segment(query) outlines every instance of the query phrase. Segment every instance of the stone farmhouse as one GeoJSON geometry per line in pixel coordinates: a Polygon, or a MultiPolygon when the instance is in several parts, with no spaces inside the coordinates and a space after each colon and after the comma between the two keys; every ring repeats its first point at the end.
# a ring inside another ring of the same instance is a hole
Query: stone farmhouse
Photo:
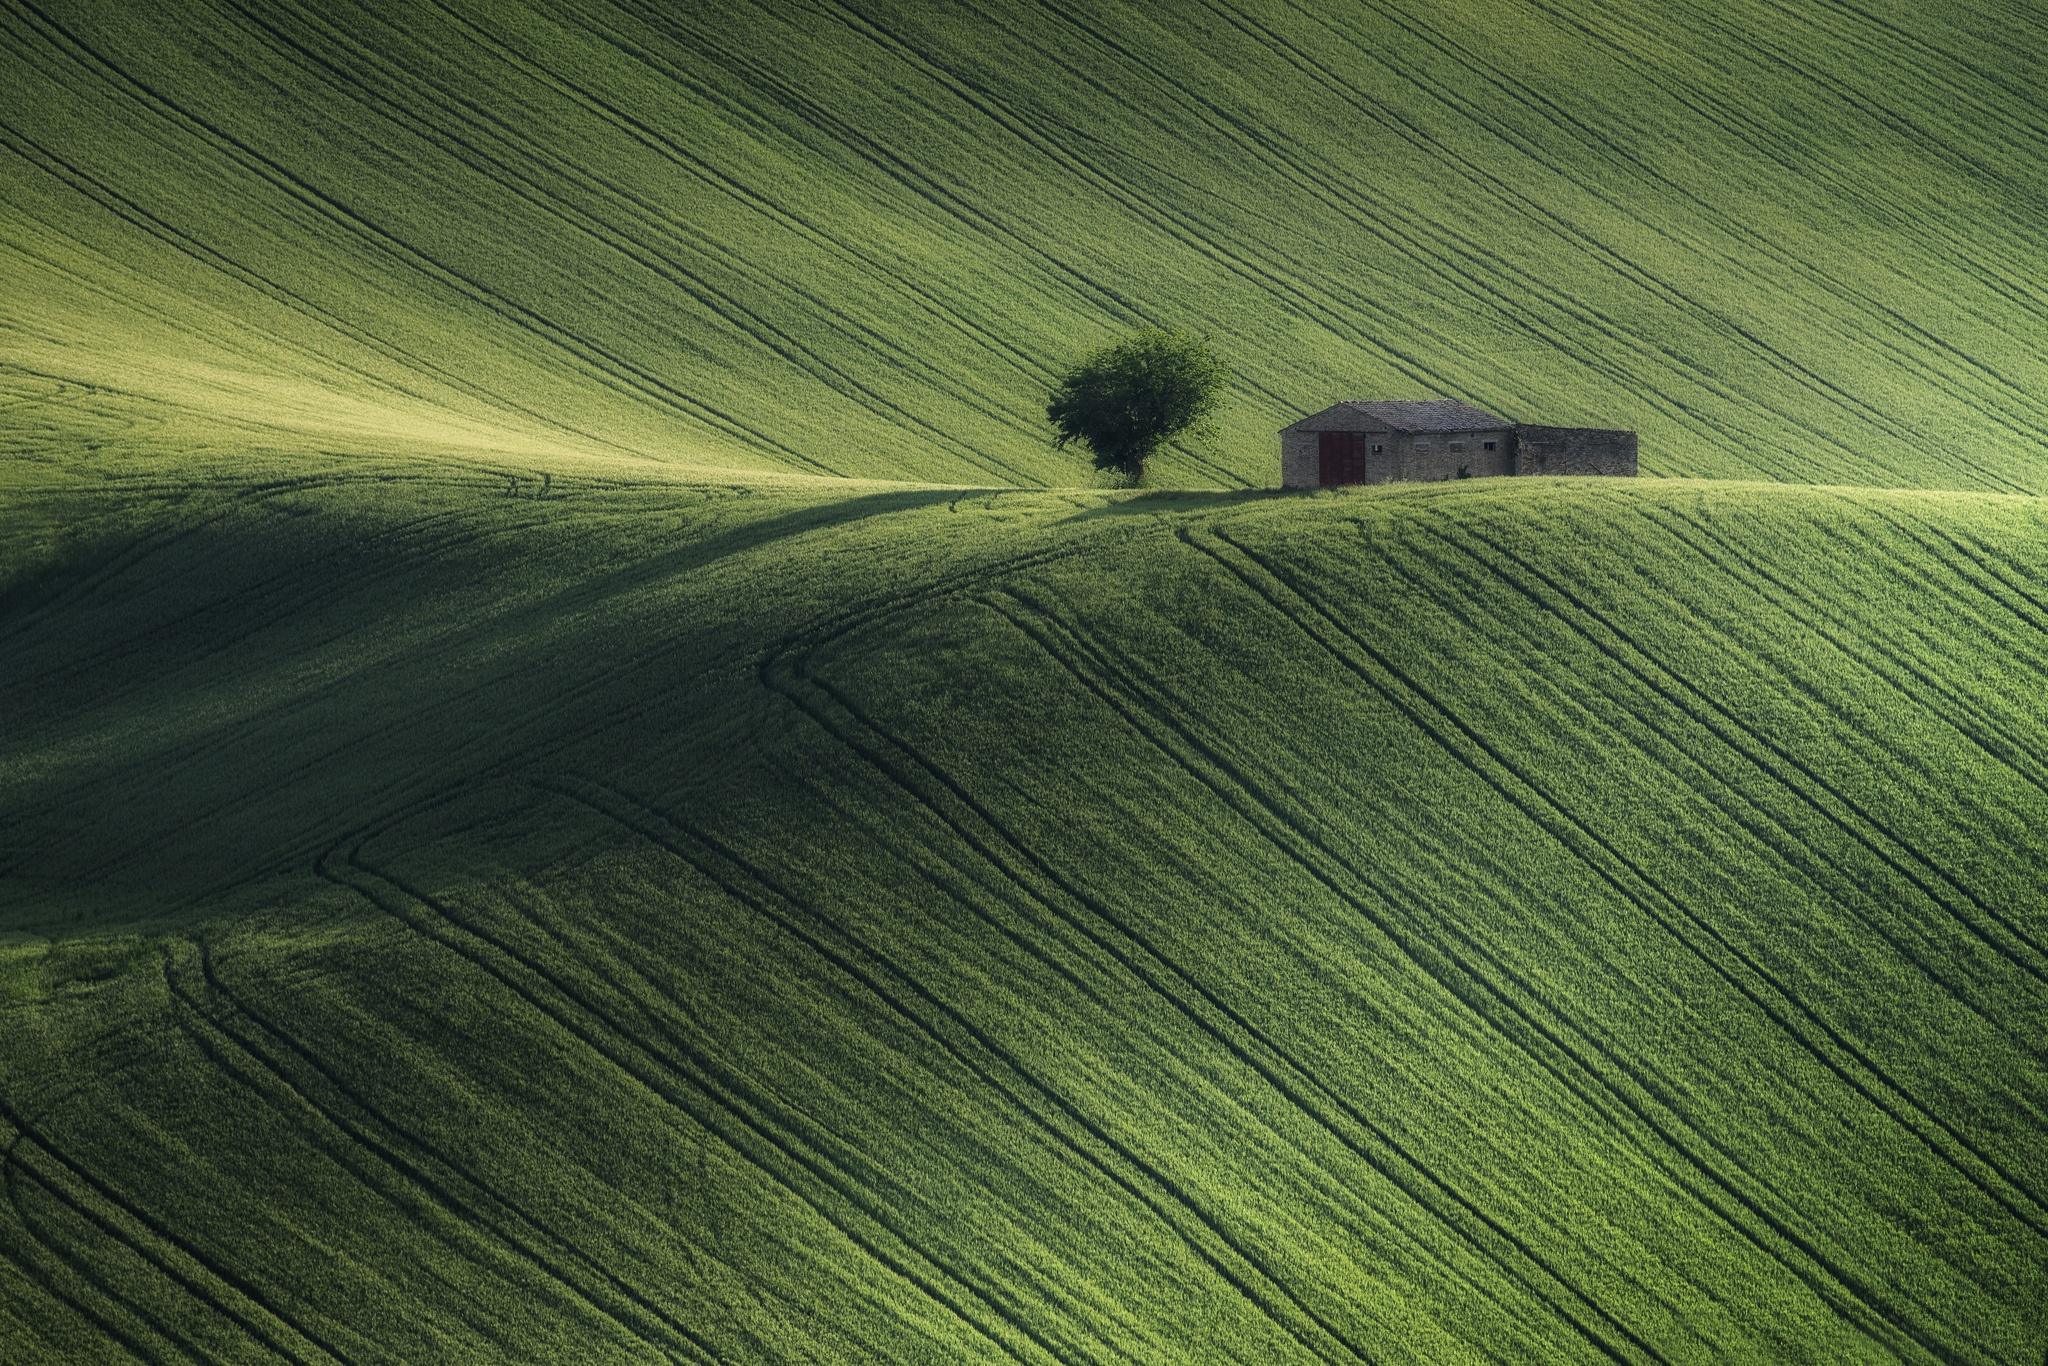
{"type": "Polygon", "coordinates": [[[1454,400],[1410,401],[1345,401],[1280,429],[1282,486],[1292,488],[1515,475],[1637,475],[1637,435],[1634,431],[1550,427],[1515,423],[1454,400]]]}

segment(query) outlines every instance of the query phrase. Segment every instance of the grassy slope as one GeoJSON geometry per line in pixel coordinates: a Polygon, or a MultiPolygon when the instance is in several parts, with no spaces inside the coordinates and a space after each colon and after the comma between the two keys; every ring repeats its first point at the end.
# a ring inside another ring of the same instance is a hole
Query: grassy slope
{"type": "Polygon", "coordinates": [[[1340,395],[1444,392],[1536,419],[1634,425],[1656,474],[2038,492],[2048,420],[2040,249],[2048,221],[2032,55],[2048,35],[2033,7],[1878,0],[1312,4],[855,4],[663,6],[628,0],[118,5],[108,0],[21,0],[0,8],[0,298],[7,302],[0,357],[17,370],[296,430],[316,446],[350,423],[451,440],[536,440],[752,468],[1003,484],[1070,483],[1072,464],[1044,447],[1039,406],[1048,374],[1083,346],[1143,318],[1212,329],[1244,374],[1227,438],[1209,458],[1173,457],[1169,483],[1272,483],[1276,425],[1340,395]]]}
{"type": "Polygon", "coordinates": [[[1492,483],[1301,497],[720,488],[627,469],[520,479],[459,465],[283,462],[247,452],[175,478],[150,461],[44,473],[10,491],[16,525],[65,525],[6,608],[4,920],[45,936],[6,953],[0,1354],[288,1359],[1275,1361],[2036,1360],[2048,1342],[2048,1060],[2036,1027],[2048,1000],[2044,515],[2030,499],[1749,485],[1492,483]]]}
{"type": "Polygon", "coordinates": [[[1870,4],[1032,7],[522,5],[14,4],[0,12],[0,878],[0,1358],[336,1360],[2038,1360],[2048,1345],[2044,866],[2048,567],[2038,490],[2041,199],[2031,10],[1870,4]],[[807,475],[1027,484],[1069,479],[1034,424],[1045,375],[1080,344],[1147,317],[1214,328],[1245,375],[1225,442],[1165,465],[1177,483],[1271,482],[1273,425],[1338,393],[1444,391],[1534,417],[1640,425],[1651,472],[1979,490],[1556,483],[1375,491],[1332,498],[978,492],[807,475]]]}

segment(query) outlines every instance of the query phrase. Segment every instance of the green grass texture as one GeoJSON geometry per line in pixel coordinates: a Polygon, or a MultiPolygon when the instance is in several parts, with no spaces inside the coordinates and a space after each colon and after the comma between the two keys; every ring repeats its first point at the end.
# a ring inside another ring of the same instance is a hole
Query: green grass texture
{"type": "Polygon", "coordinates": [[[1206,330],[1240,375],[1222,438],[1163,461],[1166,485],[1257,488],[1277,483],[1277,427],[1343,397],[1454,396],[1524,420],[1640,429],[1645,471],[1665,475],[2042,493],[2048,426],[2048,194],[2037,56],[2048,44],[2048,14],[2012,0],[1276,0],[657,3],[652,0],[162,0],[10,0],[0,7],[0,361],[21,375],[81,383],[331,443],[333,431],[610,450],[699,465],[1019,487],[1081,483],[1074,458],[1048,448],[1042,405],[1052,375],[1088,348],[1145,322],[1206,330]]]}
{"type": "Polygon", "coordinates": [[[991,5],[0,0],[0,1361],[1400,1366],[1451,1363],[2043,1363],[2048,1353],[2048,748],[2047,285],[2038,9],[1875,0],[1557,0],[991,5]],[[1645,480],[1493,480],[1280,495],[1274,428],[1337,397],[1452,395],[1526,419],[1639,428],[1645,480]],[[1220,435],[1163,456],[1151,491],[1090,490],[1042,421],[1046,385],[1075,355],[1142,322],[1208,331],[1239,376],[1220,435]]]}
{"type": "Polygon", "coordinates": [[[2048,511],[2029,497],[1669,480],[1490,480],[1320,494],[1056,492],[684,481],[651,464],[601,473],[244,451],[182,465],[123,455],[13,468],[0,677],[0,1030],[0,1356],[10,1360],[1269,1363],[2040,1361],[2048,1306],[2048,834],[2048,511]]]}

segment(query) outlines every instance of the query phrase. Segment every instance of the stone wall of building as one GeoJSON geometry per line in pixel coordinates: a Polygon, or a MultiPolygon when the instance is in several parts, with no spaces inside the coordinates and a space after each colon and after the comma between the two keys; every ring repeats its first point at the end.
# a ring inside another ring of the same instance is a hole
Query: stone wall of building
{"type": "Polygon", "coordinates": [[[1463,477],[1505,476],[1514,473],[1514,443],[1508,430],[1463,433],[1427,433],[1405,434],[1397,438],[1393,447],[1398,463],[1389,478],[1417,482],[1440,481],[1463,477]]]}
{"type": "Polygon", "coordinates": [[[1364,483],[1441,481],[1458,478],[1518,475],[1601,475],[1631,477],[1637,474],[1637,433],[1630,431],[1521,425],[1509,430],[1450,433],[1393,433],[1371,430],[1347,412],[1322,419],[1326,426],[1281,435],[1282,487],[1296,489],[1321,487],[1320,430],[1358,432],[1365,441],[1364,483]]]}
{"type": "Polygon", "coordinates": [[[1368,430],[1361,433],[1365,444],[1365,476],[1362,482],[1373,484],[1384,483],[1401,477],[1398,472],[1400,457],[1399,435],[1382,431],[1368,430]]]}
{"type": "Polygon", "coordinates": [[[1319,486],[1319,434],[1314,432],[1284,433],[1281,438],[1282,484],[1284,488],[1314,488],[1319,486]]]}
{"type": "MultiPolygon", "coordinates": [[[[1514,474],[1514,434],[1509,430],[1448,434],[1409,434],[1370,430],[1358,426],[1333,423],[1326,430],[1357,431],[1366,440],[1364,483],[1455,479],[1462,468],[1471,477],[1514,474]]],[[[1281,436],[1282,487],[1288,488],[1320,487],[1320,431],[1287,432],[1281,436]]]]}
{"type": "Polygon", "coordinates": [[[1597,475],[1631,477],[1637,476],[1638,437],[1634,431],[1552,427],[1524,424],[1516,427],[1516,453],[1514,473],[1525,475],[1597,475]]]}

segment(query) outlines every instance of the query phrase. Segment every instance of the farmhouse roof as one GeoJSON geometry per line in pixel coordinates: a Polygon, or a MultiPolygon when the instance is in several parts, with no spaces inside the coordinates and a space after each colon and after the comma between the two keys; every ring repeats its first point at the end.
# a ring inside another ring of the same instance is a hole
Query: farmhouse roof
{"type": "Polygon", "coordinates": [[[1354,414],[1392,432],[1460,432],[1510,428],[1513,424],[1495,415],[1455,400],[1432,400],[1346,401],[1283,428],[1283,432],[1310,429],[1308,425],[1320,419],[1354,414]]]}

